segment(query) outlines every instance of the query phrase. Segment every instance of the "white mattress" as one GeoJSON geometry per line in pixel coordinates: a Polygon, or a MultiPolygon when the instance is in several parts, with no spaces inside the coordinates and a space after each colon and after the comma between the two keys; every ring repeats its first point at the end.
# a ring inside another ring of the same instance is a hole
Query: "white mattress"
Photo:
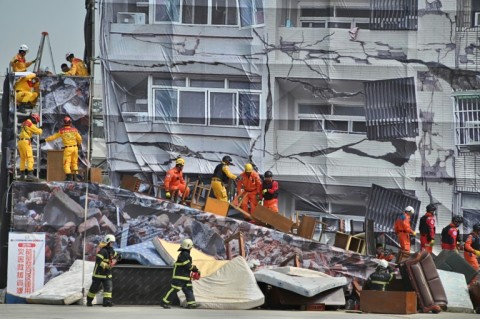
{"type": "Polygon", "coordinates": [[[447,309],[448,313],[449,312],[473,313],[474,309],[470,297],[464,274],[437,269],[439,276],[445,290],[448,302],[447,309]]]}
{"type": "MultiPolygon", "coordinates": [[[[260,306],[264,303],[264,296],[257,284],[254,276],[252,272],[249,268],[244,258],[239,256],[233,259],[213,273],[209,276],[193,282],[193,289],[196,301],[200,304],[200,308],[209,309],[234,310],[245,310],[254,308],[260,306]]],[[[178,296],[183,307],[186,306],[186,299],[183,293],[179,292],[178,296]]]]}
{"type": "Polygon", "coordinates": [[[335,288],[341,287],[347,284],[347,278],[343,277],[333,277],[317,271],[294,267],[277,267],[279,268],[261,269],[254,274],[256,280],[270,285],[291,291],[306,297],[311,297],[328,290],[335,288]]]}
{"type": "Polygon", "coordinates": [[[85,269],[83,266],[83,260],[76,260],[68,271],[52,279],[41,289],[26,297],[28,303],[39,304],[46,304],[67,305],[75,303],[83,299],[82,288],[82,273],[84,273],[84,287],[87,292],[91,284],[94,265],[94,262],[85,261],[85,269]]]}

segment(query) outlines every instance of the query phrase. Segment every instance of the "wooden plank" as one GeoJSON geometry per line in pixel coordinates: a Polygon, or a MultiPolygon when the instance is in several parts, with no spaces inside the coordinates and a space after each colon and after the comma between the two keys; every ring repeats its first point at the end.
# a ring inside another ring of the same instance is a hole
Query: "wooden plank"
{"type": "Polygon", "coordinates": [[[260,205],[257,205],[255,210],[252,215],[254,219],[256,219],[266,224],[270,225],[274,228],[278,230],[286,233],[290,232],[294,222],[287,218],[283,216],[278,214],[267,208],[260,205]]]}
{"type": "Polygon", "coordinates": [[[47,150],[47,182],[54,181],[65,181],[66,176],[63,169],[63,150],[47,150]]]}
{"type": "Polygon", "coordinates": [[[240,212],[244,217],[245,218],[249,220],[252,219],[252,215],[250,215],[250,214],[239,207],[234,205],[231,203],[228,204],[234,209],[240,212]]]}
{"type": "Polygon", "coordinates": [[[89,181],[93,183],[96,183],[101,184],[103,180],[102,175],[102,170],[99,168],[90,168],[89,171],[89,181]]]}
{"type": "Polygon", "coordinates": [[[207,198],[205,206],[203,210],[206,212],[212,213],[223,217],[227,216],[229,208],[229,203],[224,201],[222,201],[212,197],[208,197],[210,198],[207,198]]]}

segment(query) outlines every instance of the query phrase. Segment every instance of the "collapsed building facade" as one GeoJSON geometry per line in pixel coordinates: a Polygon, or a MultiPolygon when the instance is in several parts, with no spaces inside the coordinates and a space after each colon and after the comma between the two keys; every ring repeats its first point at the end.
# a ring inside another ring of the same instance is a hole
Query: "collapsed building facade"
{"type": "MultiPolygon", "coordinates": [[[[237,173],[250,160],[262,173],[270,169],[280,184],[280,211],[288,215],[298,212],[316,216],[358,220],[368,217],[377,220],[377,228],[391,231],[392,223],[381,214],[397,214],[411,201],[420,213],[429,202],[438,205],[438,231],[448,223],[452,214],[462,214],[475,222],[478,212],[478,151],[480,128],[478,124],[478,40],[478,5],[471,1],[438,1],[405,0],[394,2],[374,0],[336,1],[277,0],[273,1],[245,0],[162,1],[104,0],[101,7],[101,43],[108,156],[114,185],[119,185],[123,175],[135,174],[152,183],[160,182],[177,155],[186,159],[185,174],[193,179],[204,179],[207,184],[214,167],[224,155],[233,156],[237,173]],[[400,194],[399,200],[391,203],[388,196],[375,196],[375,192],[400,194]]],[[[467,222],[466,234],[472,223],[467,222]]]]}

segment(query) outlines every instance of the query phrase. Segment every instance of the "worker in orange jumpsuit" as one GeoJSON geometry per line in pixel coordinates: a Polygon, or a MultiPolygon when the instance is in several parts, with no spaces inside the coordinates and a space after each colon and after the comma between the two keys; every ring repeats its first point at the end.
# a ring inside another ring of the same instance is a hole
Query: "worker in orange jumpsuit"
{"type": "Polygon", "coordinates": [[[464,250],[464,258],[475,270],[479,270],[479,264],[477,258],[480,254],[480,224],[476,224],[473,226],[473,230],[469,235],[465,243],[464,250]]]}
{"type": "Polygon", "coordinates": [[[29,119],[26,119],[21,125],[20,134],[19,132],[18,150],[20,158],[20,180],[25,180],[25,169],[26,167],[28,172],[27,176],[27,180],[33,180],[34,178],[33,171],[34,167],[34,161],[32,148],[31,143],[31,139],[33,135],[42,135],[42,129],[36,126],[40,123],[40,118],[38,114],[31,114],[29,119]]]}
{"type": "Polygon", "coordinates": [[[189,196],[190,190],[186,185],[186,183],[183,177],[183,168],[185,164],[185,160],[182,158],[176,158],[176,166],[170,169],[167,173],[164,181],[164,185],[166,193],[166,199],[170,199],[173,193],[178,192],[178,195],[181,199],[184,195],[186,199],[189,196]]]}
{"type": "Polygon", "coordinates": [[[258,173],[254,171],[252,164],[248,163],[245,166],[244,172],[241,173],[238,178],[239,182],[237,184],[237,194],[239,194],[238,202],[241,202],[241,209],[251,214],[253,213],[261,197],[262,187],[262,182],[258,173]]]}
{"type": "Polygon", "coordinates": [[[76,175],[78,171],[78,157],[79,149],[81,152],[82,138],[77,129],[71,126],[72,122],[70,117],[66,116],[63,121],[64,127],[62,128],[56,133],[46,138],[41,140],[41,143],[46,141],[47,142],[55,140],[61,138],[64,146],[63,163],[63,168],[66,175],[66,181],[74,181],[76,175]]]}
{"type": "Polygon", "coordinates": [[[40,82],[38,78],[35,73],[31,73],[19,78],[15,84],[15,89],[16,95],[15,93],[16,103],[18,107],[22,104],[28,104],[29,107],[34,107],[37,101],[39,94],[39,86],[40,82]]]}
{"type": "Polygon", "coordinates": [[[378,243],[376,246],[376,258],[385,260],[389,262],[393,260],[395,256],[394,255],[390,250],[386,250],[383,244],[382,243],[378,243]]]}
{"type": "Polygon", "coordinates": [[[458,251],[459,240],[458,239],[459,231],[458,227],[463,223],[463,217],[458,215],[453,216],[450,224],[443,228],[441,235],[441,249],[446,250],[458,251]]]}
{"type": "Polygon", "coordinates": [[[399,218],[395,221],[394,230],[397,235],[399,240],[400,248],[403,252],[410,254],[410,236],[416,236],[416,232],[411,229],[410,221],[411,217],[414,213],[414,208],[410,206],[407,206],[404,211],[399,218]]]}
{"type": "Polygon", "coordinates": [[[89,76],[89,74],[88,70],[85,65],[84,61],[80,59],[74,57],[74,54],[70,52],[69,51],[66,55],[66,60],[71,63],[70,69],[66,72],[65,71],[65,75],[76,76],[85,76],[83,77],[89,76]]]}
{"type": "Polygon", "coordinates": [[[419,229],[421,238],[420,236],[421,249],[426,251],[432,253],[435,240],[434,241],[436,231],[435,224],[435,216],[436,206],[432,204],[426,205],[426,211],[425,215],[420,218],[419,229]]]}
{"type": "Polygon", "coordinates": [[[229,166],[234,165],[231,157],[227,155],[222,158],[222,162],[215,167],[211,183],[211,187],[214,193],[215,198],[219,199],[219,200],[227,202],[228,200],[226,189],[224,185],[228,183],[229,179],[236,180],[237,176],[230,172],[229,166]]]}
{"type": "Polygon", "coordinates": [[[29,50],[27,45],[23,44],[22,44],[19,49],[18,54],[15,55],[11,61],[10,64],[11,67],[13,72],[26,72],[28,67],[35,62],[35,60],[28,62],[26,60],[26,55],[29,50]]]}
{"type": "Polygon", "coordinates": [[[279,187],[278,182],[273,180],[273,175],[271,171],[266,171],[264,175],[264,180],[262,186],[263,206],[271,210],[276,213],[278,213],[278,193],[279,187]]]}

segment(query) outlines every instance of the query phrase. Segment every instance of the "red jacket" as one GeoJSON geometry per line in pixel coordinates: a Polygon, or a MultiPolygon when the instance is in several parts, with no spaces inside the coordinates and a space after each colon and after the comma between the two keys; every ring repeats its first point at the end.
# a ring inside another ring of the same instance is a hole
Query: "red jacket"
{"type": "Polygon", "coordinates": [[[425,216],[427,216],[426,219],[426,224],[428,231],[427,233],[422,233],[422,231],[420,229],[421,236],[426,236],[428,241],[430,241],[434,239],[435,237],[435,218],[433,214],[429,212],[426,212],[425,216]]]}
{"type": "Polygon", "coordinates": [[[457,244],[458,230],[454,224],[450,223],[449,225],[445,227],[442,231],[442,239],[441,248],[447,250],[453,250],[457,249],[457,244]]]}

